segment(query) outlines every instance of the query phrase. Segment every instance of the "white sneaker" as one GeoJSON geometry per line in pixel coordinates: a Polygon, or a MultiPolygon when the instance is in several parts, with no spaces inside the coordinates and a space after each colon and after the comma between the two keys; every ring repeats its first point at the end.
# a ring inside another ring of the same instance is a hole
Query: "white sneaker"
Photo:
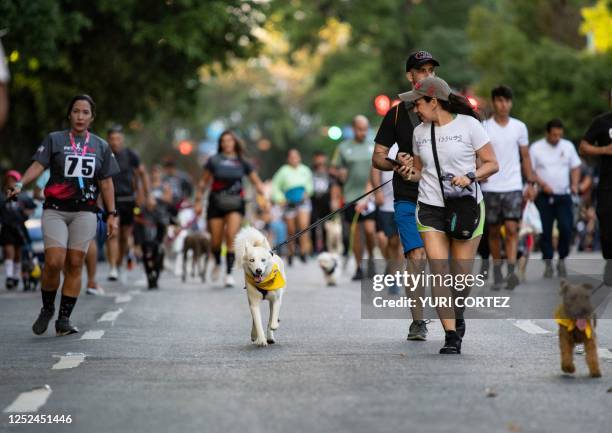
{"type": "Polygon", "coordinates": [[[236,286],[235,285],[235,281],[232,275],[231,274],[227,274],[225,277],[224,282],[225,287],[229,287],[228,288],[236,286]]]}
{"type": "Polygon", "coordinates": [[[108,280],[111,281],[117,281],[119,276],[117,267],[116,269],[115,267],[111,268],[108,276],[108,280]]]}
{"type": "Polygon", "coordinates": [[[211,277],[212,281],[216,281],[218,280],[220,276],[221,267],[222,266],[214,264],[216,265],[212,268],[211,277]]]}
{"type": "Polygon", "coordinates": [[[97,286],[95,287],[89,287],[86,289],[86,293],[90,295],[103,296],[104,296],[105,293],[101,286],[97,286]]]}

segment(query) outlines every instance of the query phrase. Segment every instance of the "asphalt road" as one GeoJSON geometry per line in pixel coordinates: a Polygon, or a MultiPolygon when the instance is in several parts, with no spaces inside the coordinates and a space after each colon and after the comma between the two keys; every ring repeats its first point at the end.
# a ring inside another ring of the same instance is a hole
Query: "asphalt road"
{"type": "MultiPolygon", "coordinates": [[[[250,344],[250,316],[243,288],[226,289],[215,283],[202,284],[192,280],[185,284],[166,272],[159,291],[147,291],[141,270],[130,271],[124,284],[108,285],[106,297],[81,295],[72,317],[82,332],[68,337],[55,337],[50,329],[45,337],[34,336],[30,329],[40,307],[40,294],[0,291],[0,419],[0,431],[15,432],[266,432],[487,432],[610,432],[612,421],[612,320],[600,320],[597,327],[603,378],[589,379],[583,355],[576,355],[577,374],[573,377],[561,375],[556,327],[552,320],[470,320],[460,356],[438,355],[444,337],[439,322],[431,322],[428,342],[406,342],[409,320],[361,320],[359,284],[351,282],[349,268],[336,288],[325,288],[321,273],[313,260],[306,265],[299,263],[290,268],[276,344],[261,349],[250,344]],[[72,424],[11,424],[16,403],[32,400],[21,394],[48,385],[45,402],[34,415],[71,415],[72,424]]],[[[539,276],[531,274],[528,283],[517,287],[517,294],[537,290],[539,276]]],[[[102,266],[100,281],[107,274],[102,266]]]]}

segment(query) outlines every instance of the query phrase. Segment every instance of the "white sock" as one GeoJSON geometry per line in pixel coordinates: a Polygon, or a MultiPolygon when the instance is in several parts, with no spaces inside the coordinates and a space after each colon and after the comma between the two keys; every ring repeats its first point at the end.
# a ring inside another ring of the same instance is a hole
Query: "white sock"
{"type": "Polygon", "coordinates": [[[6,259],[4,263],[5,265],[5,269],[6,277],[9,278],[13,278],[14,272],[14,261],[9,259],[6,259]]]}
{"type": "Polygon", "coordinates": [[[15,278],[21,278],[22,267],[22,263],[20,262],[15,262],[14,267],[14,274],[15,278]]]}

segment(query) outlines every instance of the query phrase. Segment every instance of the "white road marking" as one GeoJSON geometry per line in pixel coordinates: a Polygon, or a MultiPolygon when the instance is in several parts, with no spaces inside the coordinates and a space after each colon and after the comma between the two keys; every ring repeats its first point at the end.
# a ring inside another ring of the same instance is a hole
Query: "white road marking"
{"type": "Polygon", "coordinates": [[[599,346],[601,347],[598,347],[598,354],[599,358],[604,359],[612,359],[612,350],[611,352],[608,348],[599,346]]]}
{"type": "Polygon", "coordinates": [[[3,411],[4,413],[35,412],[46,403],[52,391],[51,387],[48,385],[44,385],[43,387],[22,393],[8,406],[3,411]]]}
{"type": "Polygon", "coordinates": [[[514,326],[515,326],[524,331],[530,334],[550,334],[551,332],[537,325],[531,320],[517,320],[512,322],[514,326]]]}
{"type": "Polygon", "coordinates": [[[107,321],[114,322],[117,318],[123,311],[124,310],[120,308],[117,310],[111,311],[104,313],[102,317],[97,321],[99,322],[103,322],[107,321]]]}
{"type": "Polygon", "coordinates": [[[105,331],[103,330],[94,330],[90,331],[87,331],[82,335],[80,339],[83,340],[95,340],[99,339],[104,335],[105,331]]]}
{"type": "Polygon", "coordinates": [[[139,287],[147,287],[148,283],[147,279],[145,278],[141,278],[143,279],[139,279],[134,282],[133,285],[139,287]]]}
{"type": "Polygon", "coordinates": [[[132,300],[132,296],[128,294],[126,295],[120,295],[115,297],[115,303],[117,304],[130,302],[132,300]]]}
{"type": "MultiPolygon", "coordinates": [[[[137,295],[142,293],[142,291],[140,290],[130,290],[128,293],[132,295],[137,295]]],[[[147,284],[147,283],[146,279],[143,279],[142,285],[146,286],[147,284]]],[[[136,282],[135,284],[137,284],[136,282]]]]}
{"type": "Polygon", "coordinates": [[[80,365],[85,359],[86,355],[82,353],[68,353],[65,355],[60,357],[59,361],[51,367],[53,370],[74,368],[80,365]]]}

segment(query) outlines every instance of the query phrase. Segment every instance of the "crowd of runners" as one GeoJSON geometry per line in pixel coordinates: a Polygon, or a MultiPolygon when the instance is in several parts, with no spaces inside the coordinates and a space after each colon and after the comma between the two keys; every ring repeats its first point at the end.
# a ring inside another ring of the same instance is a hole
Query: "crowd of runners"
{"type": "MultiPolygon", "coordinates": [[[[237,134],[229,129],[219,135],[217,153],[208,157],[200,172],[192,176],[178,169],[173,158],[147,168],[138,154],[127,144],[121,125],[111,126],[102,138],[91,129],[97,105],[89,95],[77,95],[69,102],[66,115],[70,128],[49,133],[35,151],[30,167],[12,167],[4,173],[0,200],[0,238],[7,290],[31,289],[30,279],[39,269],[43,306],[33,326],[34,333],[43,334],[54,316],[58,290],[61,295],[55,328],[58,336],[79,332],[70,317],[82,288],[82,268],[87,268],[86,293],[104,295],[102,279],[97,273],[97,262],[102,258],[109,262],[107,281],[117,281],[139,262],[144,262],[147,275],[157,272],[148,287],[156,288],[159,275],[182,230],[208,232],[214,264],[210,280],[235,287],[233,239],[246,218],[278,244],[338,209],[344,210],[324,225],[318,225],[278,251],[292,267],[330,249],[345,257],[344,264],[354,262],[352,280],[359,281],[375,272],[374,258],[387,259],[388,271],[405,266],[409,272],[420,272],[428,259],[432,272],[455,272],[444,264],[449,257],[469,262],[478,254],[483,258],[480,272],[491,279],[492,290],[512,290],[521,283],[521,264],[535,248],[540,250],[546,265],[543,277],[567,276],[565,260],[573,243],[581,250],[601,250],[605,259],[612,260],[612,234],[610,227],[597,222],[609,219],[612,212],[612,133],[612,112],[596,117],[577,146],[564,138],[563,119],[553,119],[540,126],[543,138],[530,141],[525,123],[511,116],[514,100],[512,90],[503,84],[491,89],[489,116],[476,112],[465,97],[453,91],[435,72],[440,63],[426,50],[408,56],[405,72],[410,91],[400,94],[401,102],[388,110],[374,135],[366,116],[354,116],[351,136],[331,153],[311,151],[312,160],[304,163],[300,149],[289,149],[285,162],[270,179],[262,181],[249,157],[248,149],[237,134]],[[29,219],[40,219],[44,250],[36,254],[29,219]],[[449,210],[455,212],[456,224],[448,225],[449,210]],[[355,202],[357,198],[382,184],[382,188],[355,202]]],[[[441,353],[459,353],[466,328],[462,310],[438,311],[447,336],[441,353]]],[[[428,330],[422,311],[413,308],[408,340],[425,340],[428,330]]],[[[603,281],[612,286],[612,262],[607,261],[603,281]]],[[[432,287],[433,294],[443,296],[443,288],[432,287]]]]}

